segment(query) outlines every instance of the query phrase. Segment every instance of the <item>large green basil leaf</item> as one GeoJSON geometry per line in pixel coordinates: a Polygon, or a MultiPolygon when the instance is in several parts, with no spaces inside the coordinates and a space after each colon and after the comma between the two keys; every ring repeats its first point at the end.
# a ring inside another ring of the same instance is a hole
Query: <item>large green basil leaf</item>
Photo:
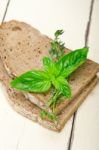
{"type": "Polygon", "coordinates": [[[65,96],[68,98],[71,98],[71,89],[69,85],[69,84],[66,79],[63,79],[65,78],[61,76],[52,81],[52,83],[58,91],[59,91],[65,96]]]}
{"type": "Polygon", "coordinates": [[[70,53],[65,55],[57,62],[56,66],[59,71],[60,69],[59,77],[60,75],[66,78],[67,77],[73,72],[81,65],[85,62],[87,58],[88,48],[86,47],[84,48],[75,50],[75,51],[70,52],[70,53]]]}
{"type": "Polygon", "coordinates": [[[51,80],[50,82],[49,77],[46,72],[42,71],[31,71],[27,72],[16,78],[17,79],[12,80],[11,85],[12,87],[20,90],[31,92],[36,92],[40,93],[48,91],[51,86],[51,80]]]}

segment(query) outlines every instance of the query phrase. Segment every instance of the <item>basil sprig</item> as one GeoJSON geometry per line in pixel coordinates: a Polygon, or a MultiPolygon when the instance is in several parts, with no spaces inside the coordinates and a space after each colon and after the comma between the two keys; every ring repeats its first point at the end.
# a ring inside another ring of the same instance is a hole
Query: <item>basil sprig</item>
{"type": "Polygon", "coordinates": [[[71,89],[67,80],[65,79],[81,65],[86,61],[88,50],[88,48],[82,48],[69,53],[70,54],[65,55],[62,57],[56,62],[54,62],[51,58],[47,57],[44,57],[43,59],[43,63],[44,69],[40,71],[41,70],[32,70],[25,73],[15,79],[11,81],[11,86],[19,90],[30,92],[43,93],[48,91],[51,87],[52,86],[54,86],[54,88],[68,98],[71,98],[71,89]]]}

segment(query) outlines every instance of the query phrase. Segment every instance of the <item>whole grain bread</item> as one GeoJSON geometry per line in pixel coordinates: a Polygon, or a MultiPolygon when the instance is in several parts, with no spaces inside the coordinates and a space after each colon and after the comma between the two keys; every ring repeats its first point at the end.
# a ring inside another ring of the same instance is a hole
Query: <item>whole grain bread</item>
{"type": "Polygon", "coordinates": [[[9,103],[15,111],[27,118],[38,123],[43,126],[54,131],[56,131],[58,132],[62,130],[65,124],[72,115],[77,109],[80,105],[85,99],[88,94],[94,87],[98,81],[98,78],[95,76],[90,83],[86,86],[81,94],[76,98],[65,108],[62,111],[58,117],[58,122],[53,122],[46,118],[46,120],[42,119],[41,120],[40,113],[41,109],[26,99],[24,95],[22,93],[11,88],[9,83],[11,79],[11,77],[9,77],[5,69],[4,69],[2,61],[0,59],[0,73],[1,73],[3,77],[2,79],[0,75],[0,81],[1,79],[3,84],[6,88],[6,89],[8,96],[8,101],[9,103]]]}
{"type": "MultiPolygon", "coordinates": [[[[13,77],[18,76],[25,72],[29,70],[36,69],[41,69],[42,67],[42,58],[45,56],[49,56],[49,52],[51,39],[46,36],[42,34],[37,30],[29,25],[25,23],[16,21],[11,21],[1,25],[0,30],[0,56],[5,67],[10,76],[13,77]]],[[[99,65],[96,63],[92,61],[89,60],[84,64],[72,74],[69,80],[70,85],[72,90],[72,95],[73,95],[71,100],[66,100],[58,104],[57,105],[55,111],[56,114],[59,114],[62,110],[65,107],[76,97],[77,97],[80,92],[82,92],[85,87],[92,79],[99,70],[99,65]]],[[[47,111],[51,111],[49,107],[46,106],[47,101],[50,99],[51,95],[50,90],[48,93],[44,94],[27,93],[23,93],[26,97],[27,98],[41,108],[47,110],[47,111]]],[[[70,50],[66,49],[65,50],[66,53],[70,52],[70,50]]]]}

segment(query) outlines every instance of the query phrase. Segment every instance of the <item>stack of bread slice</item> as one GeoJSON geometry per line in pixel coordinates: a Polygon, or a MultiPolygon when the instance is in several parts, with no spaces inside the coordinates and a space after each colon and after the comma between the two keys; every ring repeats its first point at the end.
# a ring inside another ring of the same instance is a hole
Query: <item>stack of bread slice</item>
{"type": "MultiPolygon", "coordinates": [[[[51,95],[50,91],[46,93],[42,94],[23,92],[18,91],[15,89],[11,88],[10,84],[11,80],[28,71],[33,69],[37,69],[37,70],[42,68],[42,58],[45,56],[49,56],[49,52],[51,40],[50,38],[42,34],[36,29],[25,23],[13,20],[8,22],[3,23],[0,27],[0,79],[5,87],[8,95],[8,101],[15,110],[22,115],[32,120],[37,122],[43,126],[49,129],[56,131],[60,131],[64,126],[67,121],[78,108],[85,99],[86,97],[89,93],[94,87],[98,81],[97,73],[99,70],[99,64],[96,63],[90,60],[88,60],[71,75],[69,81],[72,91],[72,97],[70,100],[66,99],[60,103],[57,104],[54,112],[58,117],[58,121],[56,122],[51,121],[49,118],[43,119],[41,118],[40,114],[41,110],[46,110],[44,111],[51,112],[51,108],[46,105],[47,101],[50,99],[51,95]]],[[[66,54],[67,53],[71,52],[70,51],[69,49],[65,49],[66,54]]]]}

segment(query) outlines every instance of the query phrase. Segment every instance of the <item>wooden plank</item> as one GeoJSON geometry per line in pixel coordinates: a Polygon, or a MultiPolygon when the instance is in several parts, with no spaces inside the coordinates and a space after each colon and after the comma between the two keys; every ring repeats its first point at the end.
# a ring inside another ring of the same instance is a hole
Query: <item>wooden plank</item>
{"type": "MultiPolygon", "coordinates": [[[[24,121],[25,121],[23,117],[19,115],[14,111],[12,109],[7,102],[7,97],[4,95],[6,95],[2,86],[0,82],[0,150],[15,150],[17,146],[18,141],[21,136],[21,134],[24,128],[24,121]],[[12,140],[13,138],[13,142],[12,140]]],[[[5,17],[7,12],[7,8],[9,4],[9,1],[7,0],[0,0],[0,22],[2,22],[5,17]]]]}
{"type": "Polygon", "coordinates": [[[0,84],[0,150],[11,150],[9,149],[13,150],[17,148],[16,147],[18,140],[21,135],[24,125],[24,118],[16,113],[16,112],[12,110],[12,109],[7,102],[6,98],[7,100],[7,98],[2,86],[0,84]]]}
{"type": "MultiPolygon", "coordinates": [[[[75,136],[74,141],[72,146],[72,150],[99,150],[99,140],[98,142],[99,136],[99,116],[98,118],[99,110],[99,84],[98,84],[91,94],[88,97],[86,101],[81,107],[78,111],[76,119],[75,127],[74,138],[75,136]]],[[[90,48],[89,57],[95,61],[99,63],[99,56],[98,52],[99,48],[98,36],[99,30],[99,21],[98,17],[99,11],[99,1],[97,0],[95,0],[94,7],[93,11],[92,20],[90,31],[88,44],[90,48]]]]}
{"type": "Polygon", "coordinates": [[[88,15],[89,11],[90,0],[84,1],[86,0],[76,0],[76,2],[72,0],[53,0],[41,0],[43,1],[35,0],[30,0],[26,1],[22,0],[12,0],[10,3],[9,9],[6,18],[6,20],[13,19],[17,19],[22,21],[26,21],[26,22],[31,24],[42,32],[52,37],[53,37],[53,33],[56,32],[54,31],[61,28],[65,30],[65,32],[63,38],[63,39],[66,43],[66,47],[69,47],[70,49],[74,49],[85,46],[84,45],[86,25],[86,23],[88,19],[88,15]]]}
{"type": "Polygon", "coordinates": [[[72,150],[99,150],[99,140],[98,142],[99,136],[99,120],[98,116],[99,112],[99,83],[90,95],[89,95],[84,103],[80,108],[78,111],[76,118],[75,127],[74,135],[74,139],[72,147],[72,150]]]}
{"type": "Polygon", "coordinates": [[[90,53],[89,57],[95,61],[99,63],[99,42],[98,38],[99,30],[99,0],[95,0],[94,10],[92,20],[92,24],[90,29],[89,44],[90,49],[90,53]]]}
{"type": "MultiPolygon", "coordinates": [[[[86,1],[80,0],[76,0],[76,4],[74,0],[58,0],[60,1],[54,0],[41,0],[43,1],[35,0],[30,0],[26,1],[22,0],[12,0],[10,3],[8,11],[5,20],[15,19],[28,22],[40,30],[41,32],[46,34],[52,37],[54,31],[57,29],[63,28],[65,31],[65,33],[62,40],[66,41],[66,46],[72,49],[78,48],[84,46],[84,36],[86,27],[86,23],[88,18],[88,14],[89,10],[88,9],[90,4],[90,0],[86,1]]],[[[1,148],[0,150],[8,150],[8,149],[12,150],[16,148],[18,150],[33,150],[31,149],[42,150],[40,149],[47,150],[52,149],[57,150],[61,150],[59,149],[66,150],[68,147],[68,142],[70,134],[72,122],[72,117],[71,119],[66,125],[62,132],[58,134],[43,128],[40,126],[26,119],[21,119],[23,118],[12,111],[11,112],[9,105],[5,108],[8,110],[6,114],[4,113],[1,114],[2,121],[2,126],[0,126],[2,131],[0,137],[1,141],[0,144],[1,148]],[[3,124],[5,124],[4,128],[3,129],[3,124]],[[7,127],[6,124],[7,124],[9,125],[7,127]],[[5,118],[7,118],[6,120],[5,122],[5,118]],[[9,135],[9,139],[7,135],[9,135]],[[10,123],[7,122],[10,121],[10,123]],[[19,127],[18,125],[19,122],[19,127]],[[4,137],[3,135],[4,132],[4,137]]],[[[3,101],[5,101],[0,104],[2,107],[2,103],[6,102],[5,98],[4,96],[3,101]]],[[[2,110],[6,110],[4,109],[2,108],[2,110]]]]}

